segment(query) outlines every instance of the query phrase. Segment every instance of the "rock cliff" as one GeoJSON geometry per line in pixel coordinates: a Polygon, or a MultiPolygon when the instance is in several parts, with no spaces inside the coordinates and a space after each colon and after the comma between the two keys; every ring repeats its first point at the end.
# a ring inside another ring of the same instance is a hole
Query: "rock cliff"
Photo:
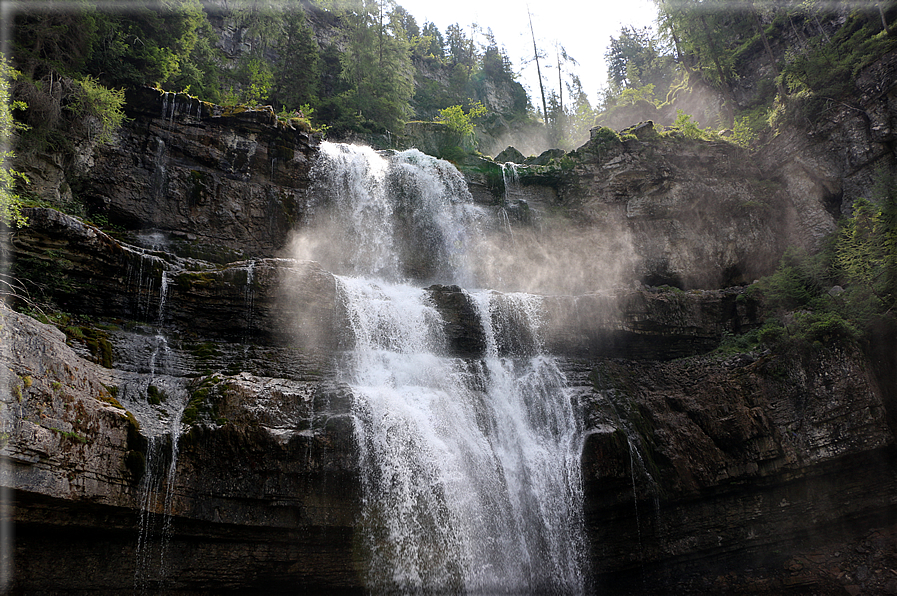
{"type": "MultiPolygon", "coordinates": [[[[29,226],[11,232],[2,247],[25,289],[15,306],[57,326],[3,308],[4,486],[11,490],[16,528],[12,592],[118,593],[135,588],[169,593],[294,592],[362,593],[365,563],[359,537],[360,483],[348,388],[336,381],[333,362],[352,343],[333,275],[315,263],[282,258],[290,230],[303,224],[317,139],[279,124],[269,110],[230,114],[191,99],[144,89],[129,100],[131,119],[114,141],[68,175],[91,211],[120,226],[115,234],[49,209],[28,209],[29,226]],[[150,477],[159,499],[145,501],[150,477]],[[176,467],[169,471],[174,440],[178,446],[176,467]]],[[[725,356],[710,352],[724,335],[754,328],[765,315],[740,284],[770,271],[786,244],[805,239],[809,218],[831,220],[829,187],[795,182],[787,168],[802,158],[785,147],[780,171],[729,145],[653,137],[647,128],[637,138],[608,145],[598,138],[556,165],[539,166],[507,189],[521,216],[487,192],[475,193],[495,221],[487,277],[518,280],[541,274],[534,287],[568,276],[568,287],[543,298],[545,343],[567,375],[586,433],[582,456],[586,516],[594,590],[617,593],[880,593],[894,590],[895,547],[895,332],[885,328],[868,346],[814,349],[793,358],[764,352],[725,356]],[[612,274],[592,261],[620,259],[612,274]]],[[[450,355],[476,359],[485,347],[469,296],[455,286],[433,285],[426,290],[443,317],[450,355]]]]}
{"type": "Polygon", "coordinates": [[[283,245],[292,227],[301,220],[317,138],[307,132],[279,122],[271,109],[221,108],[182,94],[169,94],[146,88],[131,92],[127,98],[127,113],[132,125],[121,128],[114,144],[99,149],[85,179],[72,181],[91,213],[105,216],[110,221],[138,231],[135,243],[151,248],[157,245],[173,252],[219,262],[227,262],[250,257],[273,255],[283,245]]]}

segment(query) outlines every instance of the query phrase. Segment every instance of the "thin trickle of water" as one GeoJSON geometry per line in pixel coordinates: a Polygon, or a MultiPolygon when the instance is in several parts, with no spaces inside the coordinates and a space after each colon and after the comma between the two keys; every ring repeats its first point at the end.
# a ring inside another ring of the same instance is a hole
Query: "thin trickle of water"
{"type": "Polygon", "coordinates": [[[513,238],[513,232],[510,220],[507,209],[504,207],[500,207],[498,212],[500,221],[500,224],[503,229],[507,231],[508,235],[513,238]]]}
{"type": "Polygon", "coordinates": [[[181,433],[181,420],[188,401],[184,400],[182,404],[175,412],[170,429],[170,435],[171,450],[169,464],[166,476],[166,487],[163,512],[163,519],[159,560],[160,577],[163,583],[167,575],[166,559],[167,551],[173,535],[172,521],[173,517],[174,487],[177,474],[177,465],[179,449],[179,441],[181,433]]]}
{"type": "Polygon", "coordinates": [[[500,224],[503,230],[507,231],[508,235],[513,239],[513,232],[509,214],[507,209],[511,203],[512,194],[516,191],[519,185],[519,174],[516,163],[508,162],[501,165],[501,169],[503,185],[503,201],[498,211],[499,215],[500,224]]]}
{"type": "Polygon", "coordinates": [[[246,330],[244,336],[244,343],[248,340],[252,332],[253,324],[254,296],[255,298],[254,280],[256,261],[251,259],[246,266],[246,284],[244,290],[244,299],[246,314],[246,330]]]}
{"type": "Polygon", "coordinates": [[[164,318],[169,285],[168,271],[163,269],[161,273],[160,292],[158,314],[158,321],[160,325],[165,323],[164,318]]]}
{"type": "Polygon", "coordinates": [[[517,164],[510,162],[502,164],[501,168],[504,190],[504,195],[505,203],[509,202],[512,192],[518,188],[519,184],[519,173],[517,164]]]}
{"type": "Polygon", "coordinates": [[[135,315],[150,322],[154,321],[163,322],[163,316],[168,290],[168,275],[169,265],[162,259],[156,255],[148,254],[141,249],[127,248],[129,256],[125,279],[126,286],[134,298],[134,305],[135,315]],[[158,280],[159,295],[155,294],[158,280]],[[153,308],[154,303],[157,307],[153,308]]]}
{"type": "Polygon", "coordinates": [[[625,406],[617,403],[614,390],[606,390],[604,394],[616,419],[616,427],[625,431],[630,459],[630,471],[633,496],[633,504],[638,542],[638,553],[640,563],[644,558],[642,536],[642,521],[639,506],[639,485],[642,484],[645,490],[643,496],[650,496],[653,502],[655,528],[660,528],[661,524],[659,489],[657,482],[651,473],[641,451],[645,449],[642,438],[638,432],[632,425],[631,420],[638,419],[637,415],[621,413],[620,408],[625,406]]]}
{"type": "Polygon", "coordinates": [[[177,104],[177,95],[175,94],[171,103],[171,110],[169,118],[168,128],[169,134],[173,127],[173,121],[175,116],[177,104]]]}
{"type": "Polygon", "coordinates": [[[173,534],[173,511],[179,442],[181,431],[181,419],[188,400],[181,398],[173,410],[167,433],[148,437],[145,472],[138,488],[138,502],[140,513],[135,572],[135,591],[142,593],[164,591],[168,574],[167,560],[168,550],[173,534]]]}
{"type": "Polygon", "coordinates": [[[157,469],[161,466],[163,437],[159,436],[148,437],[148,442],[146,454],[146,467],[138,489],[138,502],[140,510],[134,584],[135,593],[144,594],[151,587],[152,579],[151,573],[153,554],[151,546],[152,537],[157,534],[156,526],[158,518],[155,513],[160,493],[160,487],[163,476],[157,469]]]}
{"type": "MultiPolygon", "coordinates": [[[[173,533],[172,519],[179,444],[181,432],[181,418],[188,402],[186,391],[177,383],[171,383],[172,375],[176,370],[176,354],[171,350],[166,335],[160,330],[156,337],[149,363],[149,380],[140,385],[140,396],[155,397],[158,405],[163,399],[167,402],[165,411],[168,416],[168,422],[163,433],[149,436],[145,470],[138,491],[138,502],[141,512],[136,553],[135,590],[140,593],[164,591],[167,578],[166,556],[173,533]],[[165,445],[170,445],[170,452],[165,449],[165,445]]],[[[167,270],[163,269],[161,275],[158,318],[160,324],[164,323],[169,278],[167,270]]]]}
{"type": "Polygon", "coordinates": [[[163,368],[164,366],[165,356],[167,356],[169,350],[166,338],[160,334],[155,336],[156,342],[150,357],[150,361],[149,365],[150,371],[150,383],[152,383],[155,378],[157,369],[157,363],[161,352],[163,361],[163,368]]]}

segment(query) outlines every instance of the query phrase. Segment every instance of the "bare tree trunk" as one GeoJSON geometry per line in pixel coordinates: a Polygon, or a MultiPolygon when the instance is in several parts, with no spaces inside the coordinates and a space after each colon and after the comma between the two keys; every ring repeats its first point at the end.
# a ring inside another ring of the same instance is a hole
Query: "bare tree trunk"
{"type": "Polygon", "coordinates": [[[728,83],[727,78],[719,60],[719,55],[714,41],[713,34],[703,14],[700,14],[700,19],[706,37],[708,42],[709,48],[720,82],[720,86],[724,96],[724,107],[722,115],[725,121],[721,123],[725,126],[732,126],[734,123],[734,110],[735,104],[734,95],[728,83]]]}
{"type": "Polygon", "coordinates": [[[537,73],[540,89],[543,108],[543,114],[547,126],[548,122],[547,104],[546,102],[539,61],[538,49],[536,43],[532,22],[531,13],[528,8],[529,23],[531,28],[531,32],[534,48],[534,55],[537,68],[537,73]]]}
{"type": "Polygon", "coordinates": [[[756,28],[761,37],[776,81],[778,93],[783,97],[787,94],[786,93],[782,82],[779,77],[780,73],[777,67],[776,61],[761,21],[758,12],[754,7],[753,2],[751,2],[751,11],[753,14],[756,28]]]}
{"type": "Polygon", "coordinates": [[[564,113],[563,104],[563,85],[562,80],[561,63],[560,56],[556,46],[557,65],[558,69],[559,89],[559,105],[560,113],[563,114],[564,113]]]}

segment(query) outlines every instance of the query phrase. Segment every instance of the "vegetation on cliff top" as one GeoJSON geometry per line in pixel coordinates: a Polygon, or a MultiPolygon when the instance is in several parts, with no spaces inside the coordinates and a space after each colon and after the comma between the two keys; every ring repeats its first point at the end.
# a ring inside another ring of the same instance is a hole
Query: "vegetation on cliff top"
{"type": "Polygon", "coordinates": [[[8,63],[0,55],[0,221],[9,225],[20,226],[26,224],[26,219],[22,216],[20,208],[21,199],[15,187],[18,179],[27,182],[27,178],[21,173],[12,168],[12,161],[15,156],[14,152],[10,149],[13,134],[17,128],[22,129],[23,125],[17,124],[13,118],[12,110],[26,108],[25,104],[20,101],[11,102],[9,96],[9,84],[19,73],[9,67],[8,63]]]}
{"type": "MultiPolygon", "coordinates": [[[[23,77],[15,93],[33,95],[48,103],[67,104],[54,87],[61,79],[92,81],[112,90],[153,84],[169,90],[188,91],[201,99],[226,105],[267,103],[277,110],[291,112],[305,105],[334,130],[367,133],[400,132],[404,122],[414,116],[434,118],[440,109],[487,97],[486,89],[502,88],[513,97],[512,107],[501,115],[507,119],[527,117],[528,97],[516,79],[508,59],[490,31],[473,26],[469,34],[457,24],[442,33],[430,22],[420,27],[412,15],[393,2],[382,0],[290,1],[274,5],[253,0],[232,0],[224,8],[203,4],[198,0],[146,0],[131,4],[128,11],[116,11],[93,0],[72,0],[34,7],[19,7],[14,18],[12,56],[23,77]]],[[[44,117],[35,101],[23,117],[37,122],[44,117]]]]}

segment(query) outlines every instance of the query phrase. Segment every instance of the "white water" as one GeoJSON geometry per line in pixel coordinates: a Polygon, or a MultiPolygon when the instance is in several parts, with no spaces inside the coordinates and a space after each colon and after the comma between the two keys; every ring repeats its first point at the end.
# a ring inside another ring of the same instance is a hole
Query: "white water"
{"type": "Polygon", "coordinates": [[[463,176],[449,163],[426,155],[414,149],[398,153],[379,153],[370,148],[330,143],[322,143],[321,156],[314,173],[316,180],[311,228],[317,232],[304,236],[303,256],[321,262],[329,271],[352,276],[370,276],[395,282],[413,278],[422,280],[468,284],[472,282],[470,256],[466,249],[486,212],[474,204],[463,176]]]}
{"type": "Polygon", "coordinates": [[[534,594],[583,592],[586,580],[579,459],[582,438],[564,376],[553,359],[544,353],[539,339],[540,300],[534,296],[476,291],[467,295],[478,311],[487,349],[480,357],[464,359],[447,356],[442,319],[425,290],[406,281],[420,270],[423,279],[471,285],[467,249],[481,215],[455,168],[414,151],[387,157],[368,149],[324,143],[318,172],[324,183],[338,186],[327,202],[316,206],[317,223],[326,220],[331,237],[349,237],[351,250],[337,256],[310,241],[303,247],[340,273],[338,286],[352,334],[352,345],[341,364],[339,372],[354,394],[353,410],[365,501],[361,528],[370,566],[366,582],[372,593],[534,594]],[[395,228],[411,221],[413,231],[425,234],[433,263],[408,265],[420,256],[419,239],[395,228]]]}
{"type": "MultiPolygon", "coordinates": [[[[142,425],[144,432],[148,433],[145,471],[138,488],[138,501],[140,512],[134,583],[135,593],[164,591],[167,573],[166,557],[173,533],[172,518],[181,421],[188,399],[187,391],[175,377],[174,362],[177,358],[171,349],[164,331],[160,328],[154,339],[155,343],[149,358],[149,378],[121,385],[124,389],[121,397],[127,403],[131,398],[140,404],[140,409],[148,409],[151,419],[167,418],[167,422],[142,425]],[[158,404],[158,410],[146,404],[151,385],[166,404],[158,404]],[[128,396],[135,388],[137,396],[128,396]],[[170,451],[166,450],[166,443],[170,445],[170,451]]],[[[167,296],[169,287],[168,270],[162,269],[161,276],[158,315],[159,325],[164,324],[167,296]]],[[[146,422],[147,416],[140,416],[146,422]]]]}

